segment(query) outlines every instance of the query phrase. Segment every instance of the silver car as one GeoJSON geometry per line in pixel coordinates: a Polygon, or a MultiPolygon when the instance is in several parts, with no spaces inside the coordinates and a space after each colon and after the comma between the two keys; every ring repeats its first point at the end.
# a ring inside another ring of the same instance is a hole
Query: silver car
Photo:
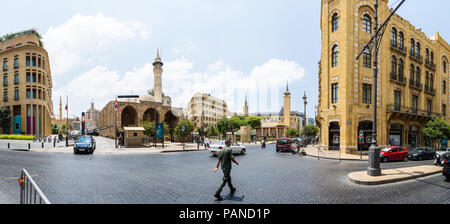
{"type": "MultiPolygon", "coordinates": [[[[213,156],[217,156],[217,155],[225,146],[225,141],[217,141],[219,142],[215,142],[210,145],[209,150],[212,155],[213,156]]],[[[233,154],[241,154],[241,155],[245,154],[246,150],[245,146],[241,145],[240,145],[237,143],[233,142],[230,147],[232,151],[233,154]]]]}

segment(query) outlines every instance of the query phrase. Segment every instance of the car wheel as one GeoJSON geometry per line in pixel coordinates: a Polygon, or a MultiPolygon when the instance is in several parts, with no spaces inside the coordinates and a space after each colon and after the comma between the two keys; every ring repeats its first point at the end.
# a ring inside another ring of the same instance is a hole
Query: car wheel
{"type": "Polygon", "coordinates": [[[245,149],[242,149],[241,151],[241,155],[244,155],[245,153],[245,149]]]}
{"type": "Polygon", "coordinates": [[[408,162],[408,157],[406,155],[403,160],[404,162],[408,162]]]}
{"type": "Polygon", "coordinates": [[[420,162],[422,160],[422,156],[419,156],[418,159],[420,162]]]}
{"type": "Polygon", "coordinates": [[[78,154],[78,150],[74,149],[74,154],[78,154]]]}
{"type": "Polygon", "coordinates": [[[386,156],[383,160],[384,164],[385,163],[389,162],[389,160],[386,156]]]}

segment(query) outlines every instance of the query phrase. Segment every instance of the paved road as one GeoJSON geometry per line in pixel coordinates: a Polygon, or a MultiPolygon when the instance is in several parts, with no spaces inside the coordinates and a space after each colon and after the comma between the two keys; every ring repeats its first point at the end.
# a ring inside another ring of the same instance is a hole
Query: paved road
{"type": "MultiPolygon", "coordinates": [[[[222,177],[220,171],[216,174],[212,172],[217,160],[209,155],[207,151],[183,153],[128,155],[76,155],[65,153],[20,152],[0,149],[0,203],[17,203],[19,194],[17,180],[21,168],[26,168],[36,181],[51,202],[59,204],[101,204],[105,203],[120,204],[170,204],[177,203],[200,204],[208,203],[215,204],[242,203],[246,204],[263,203],[273,204],[336,203],[450,203],[450,182],[445,182],[443,175],[436,175],[420,179],[380,186],[362,186],[351,183],[346,177],[349,172],[365,170],[368,162],[347,161],[343,162],[305,157],[284,153],[276,153],[273,145],[269,145],[265,150],[250,146],[246,155],[235,157],[241,165],[232,169],[233,182],[237,188],[237,194],[221,202],[214,201],[213,195],[222,177]]],[[[383,168],[390,168],[428,164],[432,164],[432,161],[411,162],[382,163],[383,168]]],[[[223,194],[227,194],[229,190],[225,188],[223,194]]]]}

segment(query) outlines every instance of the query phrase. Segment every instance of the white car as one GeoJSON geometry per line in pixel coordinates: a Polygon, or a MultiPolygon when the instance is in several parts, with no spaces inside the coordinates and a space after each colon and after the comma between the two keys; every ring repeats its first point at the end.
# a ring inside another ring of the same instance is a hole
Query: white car
{"type": "MultiPolygon", "coordinates": [[[[220,151],[225,147],[225,141],[220,141],[216,142],[213,142],[210,146],[209,150],[210,152],[213,156],[217,156],[220,151]]],[[[239,154],[244,155],[246,151],[246,147],[233,142],[230,147],[232,151],[233,154],[239,154]]]]}

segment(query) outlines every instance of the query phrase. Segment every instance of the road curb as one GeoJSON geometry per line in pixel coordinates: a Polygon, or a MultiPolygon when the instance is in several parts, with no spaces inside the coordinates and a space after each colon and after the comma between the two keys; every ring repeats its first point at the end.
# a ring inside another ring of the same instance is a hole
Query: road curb
{"type": "MultiPolygon", "coordinates": [[[[410,175],[402,177],[390,178],[391,179],[376,180],[375,179],[380,177],[375,177],[373,178],[374,180],[362,180],[355,177],[354,176],[358,173],[362,173],[360,172],[353,172],[349,174],[348,174],[347,178],[353,183],[361,185],[373,186],[374,185],[380,185],[393,183],[416,179],[429,176],[434,175],[441,173],[442,173],[442,170],[437,170],[435,171],[425,172],[422,174],[418,174],[410,175]]],[[[388,176],[386,175],[382,175],[383,176],[388,176]]],[[[366,171],[361,171],[364,172],[366,171]]]]}
{"type": "Polygon", "coordinates": [[[334,160],[350,161],[358,161],[362,162],[367,161],[369,160],[361,159],[350,159],[340,158],[342,159],[331,157],[320,157],[313,155],[307,154],[307,156],[315,158],[325,159],[334,160]]]}

